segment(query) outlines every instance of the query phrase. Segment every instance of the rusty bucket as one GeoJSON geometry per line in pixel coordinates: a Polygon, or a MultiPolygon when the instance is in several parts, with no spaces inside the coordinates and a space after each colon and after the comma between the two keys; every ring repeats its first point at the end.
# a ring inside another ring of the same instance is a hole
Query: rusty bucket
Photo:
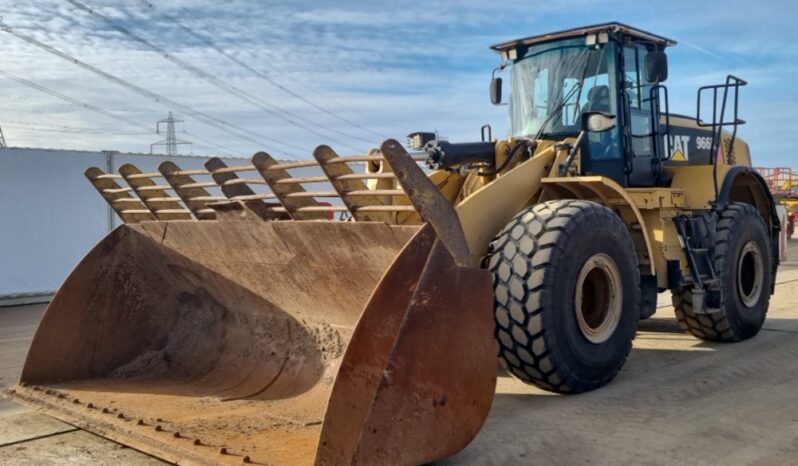
{"type": "Polygon", "coordinates": [[[450,456],[466,446],[481,427],[492,401],[496,375],[491,278],[486,270],[458,265],[430,227],[391,226],[374,222],[331,222],[169,221],[122,225],[106,237],[79,263],[50,304],[33,341],[15,397],[68,422],[177,464],[418,464],[450,456]]]}

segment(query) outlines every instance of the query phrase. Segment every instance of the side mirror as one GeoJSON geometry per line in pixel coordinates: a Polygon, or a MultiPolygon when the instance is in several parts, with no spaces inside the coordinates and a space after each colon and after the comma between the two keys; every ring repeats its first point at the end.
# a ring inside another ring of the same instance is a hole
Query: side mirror
{"type": "Polygon", "coordinates": [[[493,77],[490,83],[490,95],[491,103],[495,105],[500,105],[502,100],[502,77],[493,77]]]}
{"type": "Polygon", "coordinates": [[[647,82],[663,82],[667,80],[668,72],[667,55],[662,51],[652,51],[647,54],[645,58],[645,69],[647,82]]]}
{"type": "Polygon", "coordinates": [[[582,115],[582,131],[591,132],[602,132],[607,131],[615,127],[615,123],[616,115],[608,113],[596,111],[584,112],[582,115]]]}

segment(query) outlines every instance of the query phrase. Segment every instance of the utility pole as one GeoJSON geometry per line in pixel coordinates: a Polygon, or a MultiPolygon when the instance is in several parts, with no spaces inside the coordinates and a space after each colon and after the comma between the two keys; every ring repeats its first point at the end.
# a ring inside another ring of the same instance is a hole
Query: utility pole
{"type": "Polygon", "coordinates": [[[0,148],[2,148],[7,147],[7,146],[2,130],[1,126],[0,129],[0,148]]]}
{"type": "Polygon", "coordinates": [[[175,119],[170,111],[167,118],[157,122],[156,131],[158,135],[163,134],[161,131],[161,125],[165,123],[166,129],[166,138],[150,145],[152,146],[150,152],[152,155],[154,146],[166,146],[166,155],[178,155],[178,145],[187,145],[192,146],[191,142],[176,138],[176,123],[182,123],[185,121],[175,119]]]}

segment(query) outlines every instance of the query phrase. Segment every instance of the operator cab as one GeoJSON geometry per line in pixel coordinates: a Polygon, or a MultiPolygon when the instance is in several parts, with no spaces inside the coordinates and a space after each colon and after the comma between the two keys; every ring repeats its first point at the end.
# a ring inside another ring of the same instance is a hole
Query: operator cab
{"type": "MultiPolygon", "coordinates": [[[[512,137],[561,140],[568,137],[576,137],[581,132],[584,113],[598,112],[615,119],[615,125],[603,131],[587,131],[581,141],[581,174],[598,174],[610,177],[624,186],[649,186],[664,185],[662,163],[668,156],[665,144],[667,129],[660,129],[660,101],[663,94],[667,109],[667,92],[661,84],[667,77],[667,61],[663,50],[677,42],[618,23],[609,23],[515,40],[491,47],[502,55],[503,63],[498,69],[511,65],[509,107],[509,129],[512,137]]],[[[492,101],[499,104],[501,80],[495,77],[491,87],[492,101]]]]}

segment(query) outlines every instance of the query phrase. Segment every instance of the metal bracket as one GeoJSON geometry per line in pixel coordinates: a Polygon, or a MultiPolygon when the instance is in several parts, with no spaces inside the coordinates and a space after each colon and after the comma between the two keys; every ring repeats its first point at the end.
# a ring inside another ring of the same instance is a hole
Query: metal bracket
{"type": "Polygon", "coordinates": [[[457,264],[463,266],[474,265],[462,226],[458,215],[453,206],[406,151],[399,142],[393,139],[388,139],[381,145],[381,152],[391,166],[399,182],[409,198],[411,203],[424,221],[431,224],[438,237],[454,258],[457,264]]]}

